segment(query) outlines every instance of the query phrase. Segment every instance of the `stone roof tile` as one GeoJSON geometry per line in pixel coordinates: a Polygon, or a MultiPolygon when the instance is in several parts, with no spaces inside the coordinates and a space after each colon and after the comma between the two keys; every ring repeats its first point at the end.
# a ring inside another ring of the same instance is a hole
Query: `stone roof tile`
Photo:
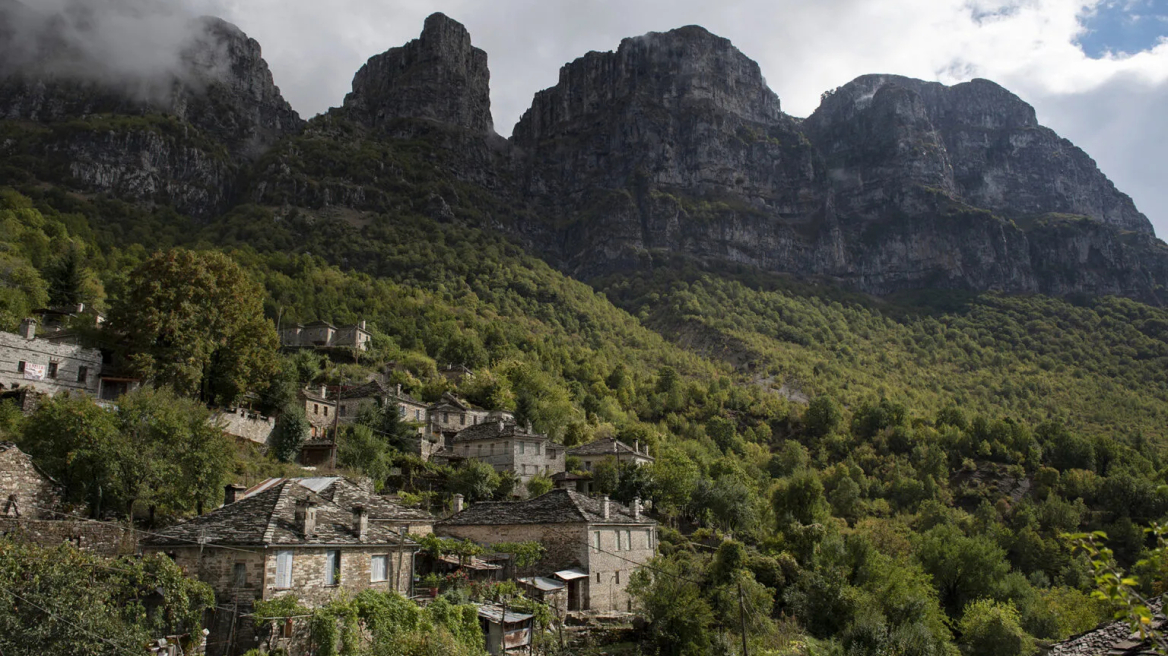
{"type": "Polygon", "coordinates": [[[655,521],[643,515],[638,519],[634,519],[629,508],[614,501],[609,502],[609,518],[604,520],[601,500],[591,498],[571,490],[557,489],[535,498],[521,501],[480,502],[445,520],[438,522],[438,526],[540,524],[589,523],[618,524],[655,524],[655,521]]]}

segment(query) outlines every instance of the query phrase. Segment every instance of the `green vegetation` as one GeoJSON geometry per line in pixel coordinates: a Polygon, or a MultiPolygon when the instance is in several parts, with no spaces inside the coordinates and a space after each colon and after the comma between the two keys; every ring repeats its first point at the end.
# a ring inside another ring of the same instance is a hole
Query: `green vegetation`
{"type": "Polygon", "coordinates": [[[197,646],[203,612],[213,607],[214,601],[210,587],[186,576],[172,560],[160,553],[140,558],[105,559],[66,545],[54,548],[30,546],[0,539],[0,651],[6,654],[84,654],[141,653],[146,642],[163,636],[189,634],[192,638],[183,646],[188,650],[197,646]]]}
{"type": "MultiPolygon", "coordinates": [[[[625,503],[639,496],[664,526],[659,557],[631,581],[637,609],[649,620],[643,652],[666,654],[737,653],[743,624],[753,653],[802,653],[951,655],[1028,654],[1039,644],[1090,629],[1115,609],[1088,594],[1097,586],[1091,560],[1071,550],[1062,533],[1107,531],[1116,568],[1142,567],[1152,547],[1140,528],[1168,512],[1163,448],[1168,416],[1168,312],[1121,298],[1078,299],[930,292],[878,299],[744,270],[702,270],[687,262],[586,284],[570,279],[501,237],[456,223],[483,213],[502,220],[523,212],[443,174],[428,142],[381,140],[343,120],[328,118],[267,154],[256,170],[267,181],[261,205],[241,206],[209,225],[197,226],[163,209],[145,210],[104,198],[81,198],[29,184],[0,194],[0,324],[9,329],[29,310],[54,298],[110,299],[115,328],[133,339],[139,367],[188,395],[225,403],[250,398],[269,409],[291,408],[297,388],[358,383],[377,375],[428,402],[451,390],[484,407],[507,409],[568,446],[608,436],[649,446],[656,460],[641,469],[602,462],[593,472],[596,488],[625,503]],[[371,350],[351,358],[271,354],[274,325],[317,320],[370,323],[371,350]],[[170,338],[148,309],[179,297],[199,299],[180,324],[193,332],[170,338]],[[228,306],[243,308],[244,349],[210,317],[228,306]],[[455,384],[438,373],[444,363],[466,364],[476,375],[455,384]],[[356,193],[365,211],[335,209],[323,200],[356,193]],[[255,355],[254,363],[216,359],[230,350],[255,355]],[[455,219],[434,220],[438,196],[455,219]]],[[[166,420],[155,432],[133,433],[121,416],[64,400],[46,405],[32,422],[0,413],[0,425],[70,486],[72,499],[92,505],[98,480],[106,506],[146,503],[175,516],[199,511],[166,486],[150,494],[126,483],[131,474],[157,481],[150,454],[188,441],[184,422],[166,420]],[[54,424],[67,428],[74,442],[33,446],[54,424]],[[124,472],[110,466],[125,449],[141,451],[124,472]]],[[[392,467],[402,469],[403,499],[431,508],[447,507],[454,492],[471,502],[509,497],[517,484],[485,465],[439,468],[402,453],[410,431],[393,412],[379,411],[342,430],[340,463],[383,484],[392,467]]],[[[394,653],[473,653],[478,644],[455,599],[429,614],[392,598],[357,597],[314,611],[313,640],[321,653],[356,653],[365,631],[393,637],[394,653]],[[412,636],[441,625],[443,637],[420,645],[412,636]]],[[[289,461],[305,436],[303,419],[286,412],[272,456],[289,461]]],[[[658,196],[703,216],[739,209],[658,196]]],[[[473,556],[474,546],[432,540],[425,549],[473,556]]],[[[142,400],[143,416],[186,416],[142,400]]],[[[628,198],[618,193],[596,199],[598,208],[622,205],[628,198]]],[[[217,470],[277,464],[225,462],[217,470]]],[[[550,480],[536,478],[527,491],[549,490],[550,480]]],[[[1149,586],[1162,585],[1166,577],[1152,567],[1149,586]]],[[[516,544],[516,559],[530,560],[530,549],[516,544]]],[[[223,482],[204,475],[207,491],[223,482]]]]}

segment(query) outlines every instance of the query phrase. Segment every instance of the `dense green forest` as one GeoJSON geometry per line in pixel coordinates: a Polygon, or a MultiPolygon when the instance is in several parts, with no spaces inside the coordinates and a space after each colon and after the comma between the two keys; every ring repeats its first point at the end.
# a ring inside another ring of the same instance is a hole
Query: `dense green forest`
{"type": "MultiPolygon", "coordinates": [[[[877,299],[743,270],[709,270],[684,261],[587,285],[569,278],[500,236],[401,209],[331,221],[318,212],[244,206],[206,226],[172,213],[30,186],[0,192],[0,328],[11,330],[32,308],[76,298],[110,309],[115,348],[137,343],[127,321],[142,299],[183,287],[186,269],[224,283],[205,303],[244,298],[267,323],[253,327],[245,317],[221,327],[223,344],[242,338],[257,355],[247,362],[219,362],[212,351],[193,353],[214,366],[173,371],[160,366],[167,354],[142,347],[153,359],[140,364],[182,394],[221,404],[247,400],[280,410],[299,385],[353,383],[381,373],[425,400],[453,390],[483,406],[507,408],[569,445],[608,435],[649,444],[657,460],[650,467],[598,473],[598,488],[618,499],[646,498],[663,526],[661,557],[633,580],[639,610],[651,620],[641,650],[649,655],[738,653],[737,632],[745,622],[754,654],[1028,654],[1038,642],[1065,638],[1110,617],[1111,608],[1087,595],[1095,584],[1087,559],[1072,552],[1062,532],[1106,530],[1121,566],[1132,566],[1150,546],[1141,528],[1168,511],[1163,459],[1168,312],[1122,299],[1065,299],[936,293],[877,299]],[[269,338],[277,323],[317,320],[370,322],[374,348],[355,362],[278,354],[269,338]],[[446,362],[466,364],[477,375],[456,386],[437,373],[446,362]]],[[[95,438],[135,451],[118,437],[120,417],[88,414],[63,402],[46,404],[30,422],[4,413],[3,431],[25,444],[44,432],[42,419],[87,421],[95,438]]],[[[392,419],[373,416],[344,436],[345,464],[364,474],[394,458],[392,419]]],[[[432,472],[447,479],[447,488],[411,497],[438,510],[454,490],[476,499],[508,494],[508,483],[472,469],[432,472]]],[[[278,471],[279,462],[225,462],[203,481],[207,495],[235,472],[278,471]]],[[[198,410],[164,395],[136,400],[125,412],[160,406],[187,422],[198,410]]],[[[159,509],[177,517],[199,509],[159,497],[159,509]]],[[[40,453],[51,469],[59,452],[47,446],[40,453]]],[[[1158,577],[1154,564],[1142,566],[1150,587],[1158,577]]]]}

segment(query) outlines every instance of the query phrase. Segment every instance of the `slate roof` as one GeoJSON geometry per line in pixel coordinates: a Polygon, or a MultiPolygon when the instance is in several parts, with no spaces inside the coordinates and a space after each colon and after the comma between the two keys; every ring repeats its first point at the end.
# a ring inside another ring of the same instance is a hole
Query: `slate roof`
{"type": "Polygon", "coordinates": [[[491,439],[496,439],[512,437],[536,440],[547,440],[548,436],[535,433],[528,433],[526,429],[511,421],[488,420],[478,424],[470,426],[459,431],[454,438],[454,443],[491,439]]]}
{"type": "Polygon", "coordinates": [[[386,395],[386,391],[378,381],[371,381],[362,385],[339,392],[338,399],[371,398],[382,398],[386,395]]]}
{"type": "MultiPolygon", "coordinates": [[[[1047,656],[1150,656],[1156,653],[1150,642],[1141,640],[1138,634],[1133,632],[1125,621],[1116,621],[1051,646],[1047,656]]],[[[1168,627],[1161,612],[1161,600],[1155,600],[1149,605],[1154,614],[1153,628],[1161,632],[1168,627]]]]}
{"type": "Polygon", "coordinates": [[[579,456],[588,455],[623,454],[632,455],[650,460],[654,460],[651,456],[637,451],[628,445],[614,438],[604,438],[593,441],[587,444],[571,448],[567,451],[567,455],[579,456]]]}
{"type": "MultiPolygon", "coordinates": [[[[352,506],[343,506],[332,501],[291,479],[286,479],[253,495],[186,522],[156,532],[144,540],[143,544],[152,546],[195,545],[204,540],[210,545],[260,546],[277,545],[342,545],[403,544],[402,535],[387,523],[372,521],[372,509],[365,542],[359,540],[355,529],[352,506]],[[304,498],[316,503],[316,530],[312,536],[303,536],[296,518],[296,503],[304,498]]],[[[416,547],[416,543],[407,537],[403,543],[408,547],[416,547]]]]}
{"type": "Polygon", "coordinates": [[[334,481],[320,490],[319,495],[343,507],[362,505],[368,510],[370,522],[390,522],[395,521],[416,522],[433,522],[435,518],[424,510],[403,506],[384,496],[368,493],[352,482],[344,478],[336,477],[334,481]]]}
{"type": "Polygon", "coordinates": [[[606,521],[602,514],[602,501],[585,496],[573,490],[555,489],[533,499],[509,502],[480,502],[445,520],[438,522],[438,526],[497,525],[586,523],[644,525],[655,524],[655,521],[642,514],[639,520],[634,520],[630,508],[610,500],[610,516],[606,521]]]}

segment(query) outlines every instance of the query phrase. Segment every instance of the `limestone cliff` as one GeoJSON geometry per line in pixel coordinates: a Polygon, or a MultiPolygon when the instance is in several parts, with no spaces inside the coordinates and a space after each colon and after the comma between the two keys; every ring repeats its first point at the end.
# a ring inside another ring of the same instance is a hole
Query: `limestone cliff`
{"type": "Polygon", "coordinates": [[[240,167],[285,136],[301,129],[304,123],[279,93],[257,42],[234,26],[213,17],[191,20],[174,67],[131,72],[93,59],[92,54],[71,46],[60,20],[40,16],[16,2],[0,4],[0,34],[17,26],[34,33],[0,42],[0,117],[17,137],[0,140],[0,152],[25,158],[37,176],[86,190],[109,192],[128,200],[167,203],[188,214],[207,218],[226,210],[235,193],[240,167]],[[13,127],[29,122],[35,126],[20,131],[13,127]]]}
{"type": "Polygon", "coordinates": [[[428,119],[484,134],[493,132],[489,93],[489,75],[486,52],[472,46],[470,35],[464,26],[440,13],[427,17],[420,38],[373,57],[358,71],[343,105],[345,112],[366,125],[374,127],[402,118],[428,119]]]}

